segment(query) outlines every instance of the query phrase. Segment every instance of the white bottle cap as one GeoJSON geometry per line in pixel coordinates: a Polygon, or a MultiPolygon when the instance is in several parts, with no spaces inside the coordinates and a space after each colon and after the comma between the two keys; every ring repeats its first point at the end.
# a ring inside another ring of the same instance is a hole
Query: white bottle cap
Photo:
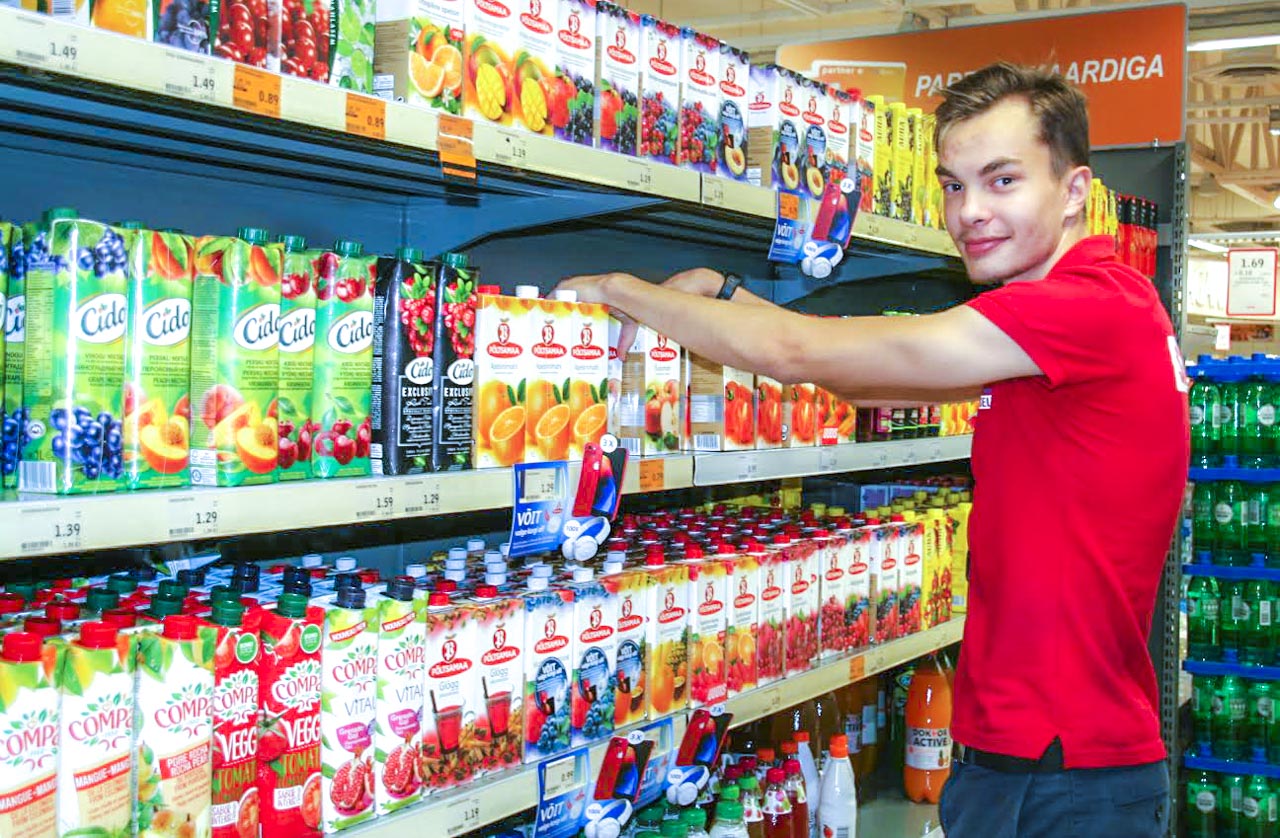
{"type": "Polygon", "coordinates": [[[620,564],[625,563],[626,553],[623,551],[614,550],[607,552],[605,561],[611,563],[616,562],[620,564]]]}
{"type": "Polygon", "coordinates": [[[557,301],[570,302],[577,302],[578,298],[576,291],[568,289],[560,289],[552,292],[552,298],[557,301]]]}
{"type": "Polygon", "coordinates": [[[531,578],[549,579],[552,574],[552,569],[549,565],[543,564],[538,564],[531,567],[531,578]]]}
{"type": "Polygon", "coordinates": [[[498,562],[503,562],[505,565],[505,558],[504,554],[497,550],[489,550],[484,553],[484,560],[486,564],[498,562]]]}
{"type": "Polygon", "coordinates": [[[486,546],[484,539],[469,539],[466,544],[466,549],[468,553],[484,553],[486,546]]]}
{"type": "Polygon", "coordinates": [[[355,570],[357,563],[353,557],[347,556],[336,558],[335,565],[336,572],[349,572],[355,570]]]}
{"type": "Polygon", "coordinates": [[[459,570],[446,570],[444,575],[446,580],[448,580],[460,583],[465,580],[465,571],[459,570]]]}
{"type": "Polygon", "coordinates": [[[426,577],[427,570],[424,564],[417,563],[406,565],[405,571],[405,575],[415,579],[426,577]]]}
{"type": "Polygon", "coordinates": [[[507,575],[504,573],[491,573],[486,574],[484,578],[485,584],[501,587],[507,583],[507,575]]]}
{"type": "Polygon", "coordinates": [[[451,558],[446,560],[445,565],[445,570],[465,571],[466,567],[466,559],[455,559],[451,558]]]}
{"type": "Polygon", "coordinates": [[[539,591],[544,591],[548,589],[548,580],[544,577],[535,576],[528,579],[527,584],[528,590],[536,592],[539,591]]]}
{"type": "Polygon", "coordinates": [[[603,573],[609,575],[619,573],[623,571],[624,565],[621,560],[606,560],[603,566],[603,573]]]}
{"type": "Polygon", "coordinates": [[[467,556],[467,549],[464,547],[451,547],[448,552],[448,559],[465,559],[467,556]]]}
{"type": "Polygon", "coordinates": [[[485,573],[499,573],[506,574],[508,571],[507,565],[503,561],[487,562],[485,568],[485,573]]]}
{"type": "Polygon", "coordinates": [[[511,543],[502,543],[499,548],[500,551],[504,558],[509,558],[510,552],[511,543]]]}
{"type": "Polygon", "coordinates": [[[515,289],[515,297],[523,299],[538,299],[540,295],[538,287],[531,285],[518,285],[515,289]]]}
{"type": "Polygon", "coordinates": [[[576,568],[573,572],[573,580],[575,583],[588,582],[593,580],[594,576],[594,571],[590,568],[576,568]]]}
{"type": "Polygon", "coordinates": [[[301,566],[308,569],[323,566],[323,555],[312,553],[302,556],[301,561],[301,566]]]}

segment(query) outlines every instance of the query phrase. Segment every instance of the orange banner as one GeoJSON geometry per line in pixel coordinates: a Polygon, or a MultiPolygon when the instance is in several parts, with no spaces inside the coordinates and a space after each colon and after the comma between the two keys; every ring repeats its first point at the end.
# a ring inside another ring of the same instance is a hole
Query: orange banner
{"type": "Polygon", "coordinates": [[[1089,99],[1091,141],[1095,147],[1177,142],[1183,140],[1184,78],[1186,8],[1182,5],[1162,5],[1149,8],[1105,12],[786,46],[778,50],[778,63],[845,89],[855,88],[932,111],[940,100],[939,93],[945,86],[996,60],[1053,67],[1078,86],[1089,99]]]}

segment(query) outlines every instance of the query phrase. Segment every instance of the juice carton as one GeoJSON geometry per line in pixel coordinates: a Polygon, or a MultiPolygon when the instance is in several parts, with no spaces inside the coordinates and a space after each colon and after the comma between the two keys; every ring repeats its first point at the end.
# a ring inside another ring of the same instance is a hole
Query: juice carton
{"type": "Polygon", "coordinates": [[[257,609],[248,611],[238,602],[226,602],[214,606],[210,618],[215,636],[213,709],[212,792],[211,824],[213,838],[237,838],[258,833],[260,807],[257,787],[258,737],[260,720],[258,667],[261,648],[259,633],[262,612],[257,609]]]}
{"type": "Polygon", "coordinates": [[[679,124],[681,141],[679,153],[682,166],[698,171],[716,174],[719,167],[721,155],[720,104],[721,96],[719,88],[721,41],[686,27],[681,30],[682,66],[679,124]]]}
{"type": "Polygon", "coordinates": [[[136,826],[140,833],[161,832],[189,823],[193,837],[211,834],[212,748],[215,632],[211,629],[200,631],[196,618],[185,615],[165,616],[161,630],[140,632],[137,636],[136,749],[136,826]]]}
{"type": "Polygon", "coordinates": [[[649,15],[641,15],[642,59],[640,63],[641,122],[639,155],[675,165],[680,163],[678,106],[680,101],[680,87],[682,72],[681,34],[678,27],[649,15]]]}
{"type": "Polygon", "coordinates": [[[683,425],[681,403],[684,390],[680,346],[649,328],[641,326],[623,364],[619,408],[620,444],[634,456],[646,456],[666,454],[680,450],[683,425]]]}
{"type": "Polygon", "coordinates": [[[910,108],[907,113],[910,124],[911,157],[912,169],[911,218],[914,223],[926,225],[925,201],[928,190],[928,184],[925,178],[927,173],[932,179],[933,172],[926,173],[925,168],[929,161],[929,148],[932,142],[924,137],[927,125],[923,111],[918,108],[910,108]]]}
{"type": "Polygon", "coordinates": [[[533,340],[527,331],[530,310],[536,301],[536,288],[527,290],[533,298],[498,295],[496,286],[482,286],[477,295],[476,328],[474,436],[475,446],[473,461],[476,468],[507,467],[524,460],[525,451],[527,351],[533,340]]]}
{"type": "Polygon", "coordinates": [[[192,298],[191,363],[192,422],[191,445],[191,482],[197,486],[250,485],[275,482],[278,457],[278,393],[279,371],[278,333],[283,247],[267,244],[267,231],[257,228],[241,228],[238,237],[207,237],[197,240],[196,277],[192,298]]]}
{"type": "Polygon", "coordinates": [[[873,95],[864,98],[864,103],[872,113],[865,120],[874,115],[874,153],[872,162],[874,166],[874,187],[873,212],[878,215],[894,217],[895,154],[890,105],[881,96],[873,95]]]}
{"type": "Polygon", "coordinates": [[[754,390],[753,374],[712,362],[700,356],[689,354],[687,363],[689,387],[689,424],[691,449],[697,451],[750,450],[756,448],[754,390]]]}
{"type": "Polygon", "coordinates": [[[122,440],[125,484],[129,489],[189,486],[190,378],[191,297],[195,263],[193,241],[182,234],[137,230],[131,237],[128,250],[128,329],[126,335],[122,440]]]}
{"type": "Polygon", "coordinates": [[[807,187],[807,176],[803,153],[806,142],[806,132],[807,124],[802,117],[802,107],[806,102],[806,80],[793,71],[776,66],[772,83],[775,106],[773,110],[772,143],[769,149],[772,155],[771,174],[773,188],[791,192],[798,192],[807,187]]]}
{"type": "Polygon", "coordinates": [[[789,610],[791,569],[785,553],[753,545],[749,553],[757,558],[760,576],[759,631],[756,644],[758,684],[763,685],[781,680],[786,674],[787,623],[789,610]]]}
{"type": "Polygon", "coordinates": [[[721,703],[728,695],[725,659],[725,645],[731,607],[730,586],[733,563],[731,559],[701,558],[701,550],[690,548],[691,628],[689,641],[690,691],[691,707],[721,703]]]}
{"type": "Polygon", "coordinates": [[[38,635],[13,630],[5,635],[0,660],[0,715],[6,733],[2,741],[8,758],[0,764],[0,794],[4,804],[0,809],[0,832],[6,835],[52,838],[59,833],[56,792],[61,719],[59,688],[63,676],[64,644],[45,641],[38,635]]]}
{"type": "Polygon", "coordinates": [[[504,0],[465,0],[465,67],[464,112],[467,116],[501,124],[511,124],[515,105],[513,70],[515,57],[520,48],[520,26],[518,17],[504,0]]]}
{"type": "Polygon", "coordinates": [[[918,168],[917,192],[921,208],[921,223],[928,227],[941,229],[939,210],[941,203],[941,185],[936,175],[937,161],[937,151],[935,147],[936,116],[931,113],[924,113],[917,133],[919,161],[918,168]]]}
{"type": "Polygon", "coordinates": [[[557,138],[589,146],[594,144],[596,125],[596,84],[597,76],[596,41],[597,21],[596,0],[560,0],[555,36],[555,78],[547,81],[549,118],[557,138]]]}
{"type": "Polygon", "coordinates": [[[114,626],[96,621],[81,625],[77,638],[67,643],[65,663],[62,670],[57,796],[59,836],[93,828],[112,834],[130,834],[133,813],[132,772],[135,715],[134,698],[135,637],[117,632],[114,626]]]}
{"type": "Polygon", "coordinates": [[[430,594],[428,601],[426,654],[426,699],[423,712],[424,793],[429,794],[467,783],[476,776],[480,768],[476,724],[480,696],[478,667],[475,659],[476,641],[473,609],[468,606],[451,604],[448,594],[437,593],[430,594]]]}
{"type": "Polygon", "coordinates": [[[23,491],[64,493],[108,492],[120,487],[123,474],[121,422],[127,316],[128,270],[127,251],[134,232],[76,218],[75,210],[54,210],[46,215],[46,226],[34,241],[28,260],[25,295],[28,336],[25,344],[23,407],[30,422],[20,468],[20,487],[23,491]]]}
{"type": "Polygon", "coordinates": [[[281,6],[283,17],[280,23],[281,45],[280,69],[284,73],[372,95],[375,63],[376,5],[373,0],[283,0],[281,6]]]}
{"type": "Polygon", "coordinates": [[[434,352],[434,388],[432,464],[435,471],[451,471],[471,468],[473,447],[476,302],[480,270],[470,264],[468,255],[460,253],[445,253],[442,258],[437,288],[434,352]]]}
{"type": "Polygon", "coordinates": [[[333,251],[322,253],[319,258],[316,317],[316,341],[313,360],[312,412],[319,417],[313,452],[313,477],[322,478],[368,475],[371,437],[370,403],[373,335],[373,294],[376,277],[376,257],[362,255],[362,246],[357,242],[338,240],[333,251]]]}
{"type": "Polygon", "coordinates": [[[749,69],[748,102],[745,116],[748,138],[746,180],[754,185],[777,189],[780,179],[777,175],[774,158],[778,140],[779,112],[783,82],[777,64],[752,64],[749,69]]]}
{"type": "Polygon", "coordinates": [[[814,538],[819,544],[817,558],[820,570],[820,613],[819,630],[821,659],[828,659],[840,656],[851,648],[851,629],[846,621],[850,580],[848,573],[848,559],[846,547],[851,543],[847,534],[831,534],[825,530],[814,534],[814,538]]]}
{"type": "Polygon", "coordinates": [[[525,462],[541,462],[567,459],[569,455],[571,431],[568,392],[570,385],[570,357],[565,343],[573,340],[573,300],[538,299],[531,308],[527,330],[529,337],[529,368],[525,403],[525,462]]]}
{"type": "Polygon", "coordinates": [[[436,293],[438,273],[437,265],[426,262],[417,248],[400,248],[395,257],[378,259],[378,277],[375,287],[372,380],[374,395],[371,402],[371,472],[376,475],[399,475],[420,474],[432,470],[435,402],[434,370],[436,293]]]}
{"type": "Polygon", "coordinates": [[[948,511],[952,536],[951,568],[952,602],[951,614],[967,614],[968,590],[968,522],[972,507],[971,503],[962,501],[948,511]]]}
{"type": "Polygon", "coordinates": [[[425,705],[426,598],[417,594],[414,584],[405,580],[395,580],[378,598],[378,625],[377,710],[374,737],[374,780],[376,812],[380,817],[413,804],[421,798],[420,759],[423,709],[425,705]]]}
{"type": "Polygon", "coordinates": [[[596,145],[602,149],[629,156],[637,156],[639,137],[640,55],[643,45],[639,14],[614,3],[601,0],[597,3],[597,39],[599,46],[599,72],[595,107],[596,145]]]}
{"type": "Polygon", "coordinates": [[[615,701],[613,723],[615,729],[643,720],[647,710],[646,691],[648,640],[647,612],[650,579],[643,571],[635,570],[607,576],[601,581],[617,603],[618,614],[616,635],[617,639],[615,701]]]}
{"type": "Polygon", "coordinates": [[[758,373],[755,377],[755,448],[762,449],[788,447],[792,430],[786,420],[788,404],[784,402],[784,394],[789,392],[790,388],[785,387],[777,380],[758,373]]]}
{"type": "Polygon", "coordinates": [[[529,592],[524,596],[526,651],[524,658],[524,761],[529,763],[569,749],[571,740],[571,698],[573,691],[573,642],[574,600],[572,590],[548,590],[546,579],[529,578],[529,592]]]}
{"type": "Polygon", "coordinates": [[[875,593],[875,613],[873,618],[875,627],[874,643],[882,643],[897,637],[898,607],[898,584],[899,572],[897,528],[889,524],[881,524],[878,519],[868,519],[869,539],[869,563],[871,570],[871,586],[875,593]]]}
{"type": "Polygon", "coordinates": [[[618,601],[602,583],[593,579],[593,571],[587,567],[574,570],[573,685],[571,700],[571,740],[574,747],[608,736],[614,728],[617,646],[616,628],[618,613],[618,601]]]}
{"type": "Polygon", "coordinates": [[[648,653],[646,687],[649,698],[649,716],[654,718],[682,711],[688,706],[688,645],[690,629],[690,568],[685,565],[659,564],[645,567],[651,580],[648,603],[648,653]]]}
{"type": "Polygon", "coordinates": [[[94,28],[103,29],[136,38],[148,40],[152,39],[153,10],[151,0],[90,0],[89,5],[90,25],[94,28]]]}
{"type": "Polygon", "coordinates": [[[201,0],[154,0],[147,5],[152,18],[149,22],[151,37],[157,42],[195,53],[210,54],[213,37],[218,36],[219,55],[240,61],[253,60],[259,56],[257,49],[261,48],[264,60],[268,49],[269,34],[259,35],[255,25],[249,39],[252,45],[247,51],[235,45],[234,18],[230,15],[220,17],[217,4],[201,0]]]}
{"type": "Polygon", "coordinates": [[[36,0],[34,6],[30,5],[30,0],[25,0],[23,7],[36,10],[40,12],[77,25],[84,26],[89,26],[89,0],[72,0],[56,3],[52,0],[36,0]]]}
{"type": "Polygon", "coordinates": [[[928,509],[924,519],[924,535],[922,609],[921,628],[928,629],[949,619],[951,602],[950,583],[950,567],[951,557],[947,543],[945,510],[939,506],[928,509]]]}
{"type": "Polygon", "coordinates": [[[608,319],[607,392],[607,432],[617,437],[621,434],[620,408],[623,374],[623,355],[618,346],[621,336],[621,322],[609,315],[608,319]]]}
{"type": "Polygon", "coordinates": [[[465,45],[465,0],[379,0],[377,7],[374,72],[375,91],[381,96],[457,115],[461,113],[463,101],[463,52],[465,45]]]}
{"type": "Polygon", "coordinates": [[[902,522],[899,531],[899,539],[903,547],[899,586],[899,606],[898,637],[918,632],[921,627],[922,598],[923,583],[924,526],[920,521],[902,522]]]}
{"type": "Polygon", "coordinates": [[[851,143],[849,151],[851,172],[856,170],[861,195],[859,210],[865,212],[875,212],[876,185],[877,145],[876,138],[877,104],[873,101],[858,94],[853,96],[852,109],[853,115],[850,119],[851,143]]]}
{"type": "Polygon", "coordinates": [[[0,249],[5,252],[7,286],[3,319],[3,345],[0,349],[4,360],[0,367],[3,372],[4,389],[0,394],[0,418],[3,422],[3,433],[0,439],[0,487],[13,488],[17,486],[18,468],[25,424],[22,404],[25,338],[25,281],[27,262],[23,228],[6,224],[0,227],[0,249]]]}
{"type": "Polygon", "coordinates": [[[825,85],[817,80],[801,79],[801,85],[796,88],[795,101],[803,107],[800,117],[802,130],[799,154],[800,173],[803,188],[807,189],[809,196],[815,199],[821,199],[825,189],[824,167],[827,160],[827,118],[830,110],[829,99],[825,85]]]}
{"type": "Polygon", "coordinates": [[[847,529],[842,521],[839,532],[847,539],[840,549],[846,561],[845,566],[848,583],[846,589],[846,625],[850,626],[851,636],[849,640],[851,649],[860,649],[869,645],[874,634],[874,611],[875,592],[870,563],[871,533],[866,527],[847,529]]]}
{"type": "Polygon", "coordinates": [[[818,655],[818,619],[820,603],[820,593],[818,581],[817,545],[811,539],[792,540],[786,536],[781,536],[782,542],[775,538],[775,543],[788,558],[790,593],[786,640],[787,674],[802,672],[812,668],[818,655]]]}
{"type": "Polygon", "coordinates": [[[570,357],[570,382],[568,395],[570,438],[570,460],[581,460],[586,445],[599,443],[607,429],[608,418],[609,366],[609,328],[607,307],[599,304],[579,303],[572,307],[572,318],[570,357]]]}
{"type": "Polygon", "coordinates": [[[748,179],[750,97],[748,88],[751,70],[746,51],[721,43],[720,58],[718,120],[720,130],[719,163],[715,173],[736,180],[743,181],[748,179]]]}
{"type": "Polygon", "coordinates": [[[727,684],[729,697],[756,688],[758,681],[757,636],[760,619],[760,564],[759,557],[748,552],[735,558],[730,579],[730,590],[732,594],[732,605],[726,642],[727,684]]]}
{"type": "Polygon", "coordinates": [[[827,145],[822,168],[824,183],[838,183],[850,173],[850,152],[852,137],[853,100],[849,93],[835,88],[828,88],[825,108],[827,145]]]}
{"type": "Polygon", "coordinates": [[[479,652],[480,692],[477,727],[484,771],[493,772],[520,765],[522,760],[523,730],[524,655],[526,648],[524,603],[521,599],[499,594],[498,588],[481,586],[477,590],[477,603],[475,611],[476,634],[479,652]]]}
{"type": "Polygon", "coordinates": [[[892,145],[891,152],[894,156],[893,169],[893,217],[899,220],[911,222],[913,213],[914,175],[913,149],[914,143],[914,126],[908,113],[908,109],[903,103],[893,102],[888,105],[888,126],[892,145]]]}
{"type": "Polygon", "coordinates": [[[819,421],[817,399],[817,388],[812,384],[797,384],[784,387],[784,421],[789,430],[784,444],[790,448],[815,446],[819,435],[819,421]]]}
{"type": "Polygon", "coordinates": [[[378,604],[369,602],[364,588],[341,588],[325,610],[321,654],[322,677],[321,716],[322,814],[325,833],[339,831],[374,818],[374,759],[373,734],[377,722],[379,637],[380,627],[378,604]]]}
{"type": "Polygon", "coordinates": [[[278,474],[281,481],[307,479],[312,476],[313,439],[320,426],[313,421],[312,392],[314,381],[314,348],[316,329],[316,295],[322,251],[305,250],[305,240],[298,236],[285,236],[280,239],[284,249],[281,289],[281,305],[278,331],[279,345],[278,423],[278,474]]]}
{"type": "Polygon", "coordinates": [[[275,609],[263,612],[261,620],[261,652],[259,658],[260,719],[257,782],[262,834],[319,837],[322,817],[321,709],[322,683],[321,651],[324,611],[318,606],[309,606],[306,597],[295,593],[280,594],[275,609]]]}
{"type": "Polygon", "coordinates": [[[527,0],[527,4],[521,3],[525,10],[516,17],[517,31],[517,44],[509,66],[512,100],[511,107],[512,123],[535,134],[551,135],[554,130],[551,118],[553,109],[560,107],[566,92],[558,82],[555,71],[558,56],[556,30],[559,14],[559,0],[527,0]]]}

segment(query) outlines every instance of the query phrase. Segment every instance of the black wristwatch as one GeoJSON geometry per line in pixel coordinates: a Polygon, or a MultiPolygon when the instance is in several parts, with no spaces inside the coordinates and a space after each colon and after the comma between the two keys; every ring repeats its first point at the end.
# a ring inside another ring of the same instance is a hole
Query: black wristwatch
{"type": "Polygon", "coordinates": [[[716,295],[716,299],[725,300],[730,300],[738,288],[742,285],[744,281],[742,277],[733,273],[725,273],[723,284],[716,295]]]}

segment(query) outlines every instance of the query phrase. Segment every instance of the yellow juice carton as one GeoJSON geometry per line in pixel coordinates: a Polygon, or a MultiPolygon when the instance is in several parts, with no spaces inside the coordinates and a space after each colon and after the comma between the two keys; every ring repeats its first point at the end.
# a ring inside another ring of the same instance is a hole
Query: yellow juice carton
{"type": "Polygon", "coordinates": [[[951,564],[952,614],[967,614],[968,592],[968,524],[972,507],[972,503],[963,501],[948,511],[951,530],[951,564]]]}
{"type": "Polygon", "coordinates": [[[521,10],[517,17],[517,47],[512,57],[509,74],[512,100],[511,112],[513,124],[533,133],[550,136],[555,132],[551,116],[552,103],[558,109],[562,102],[567,109],[566,90],[560,83],[556,74],[557,58],[556,24],[558,20],[560,0],[528,0],[522,3],[511,0],[521,10]]]}
{"type": "Polygon", "coordinates": [[[650,578],[642,569],[604,576],[601,582],[617,602],[615,703],[613,721],[615,729],[643,720],[647,714],[647,672],[649,620],[647,614],[650,578]]]}
{"type": "Polygon", "coordinates": [[[922,135],[927,151],[924,176],[925,192],[924,200],[926,225],[936,229],[944,229],[943,207],[941,185],[936,173],[938,165],[938,152],[936,146],[936,115],[929,113],[924,116],[922,135]]]}
{"type": "Polygon", "coordinates": [[[475,403],[473,414],[475,449],[473,459],[476,468],[506,467],[523,461],[525,453],[526,395],[530,338],[528,333],[529,315],[537,297],[537,289],[521,286],[518,297],[500,295],[496,286],[482,286],[477,296],[475,331],[476,342],[474,387],[475,403]]]}
{"type": "Polygon", "coordinates": [[[785,440],[785,447],[792,448],[816,446],[820,433],[818,402],[818,391],[815,385],[807,383],[784,386],[784,421],[789,431],[785,440]]]}
{"type": "Polygon", "coordinates": [[[756,642],[759,619],[760,570],[758,556],[747,553],[734,558],[730,584],[732,607],[730,613],[725,655],[727,670],[726,676],[728,693],[730,697],[755,688],[758,682],[756,642]]]}
{"type": "Polygon", "coordinates": [[[648,654],[646,688],[649,698],[649,715],[655,718],[684,710],[688,705],[688,644],[690,625],[690,568],[685,565],[659,565],[645,568],[651,580],[648,601],[648,654]]]}
{"type": "Polygon", "coordinates": [[[770,377],[758,373],[755,377],[755,448],[762,449],[788,447],[791,431],[786,419],[788,406],[786,399],[791,389],[770,377]]]}
{"type": "Polygon", "coordinates": [[[721,43],[720,54],[721,71],[718,87],[720,96],[719,107],[719,121],[721,133],[720,159],[716,174],[740,181],[748,180],[749,137],[751,100],[748,87],[750,83],[751,68],[746,51],[721,43]]]}
{"type": "Polygon", "coordinates": [[[516,0],[465,0],[464,98],[464,114],[474,119],[507,125],[511,124],[518,94],[514,77],[515,57],[520,49],[520,3],[516,0]]]}
{"type": "Polygon", "coordinates": [[[64,644],[54,641],[43,641],[38,635],[16,631],[6,634],[0,654],[0,718],[5,732],[1,741],[8,757],[0,766],[0,833],[28,838],[53,838],[59,834],[55,794],[59,753],[60,715],[59,685],[63,676],[64,644]]]}
{"type": "Polygon", "coordinates": [[[912,124],[911,138],[912,142],[913,187],[912,219],[916,224],[927,225],[931,216],[927,206],[928,182],[927,177],[934,180],[933,171],[926,171],[932,142],[928,119],[921,109],[912,108],[907,111],[912,124]]]}
{"type": "Polygon", "coordinates": [[[152,0],[88,0],[90,23],[93,28],[103,29],[136,38],[149,40],[152,38],[153,24],[152,0]]]}
{"type": "Polygon", "coordinates": [[[876,188],[876,127],[877,111],[875,102],[858,94],[851,94],[849,126],[851,135],[849,154],[849,171],[856,174],[860,191],[860,201],[859,210],[863,212],[874,212],[876,188]]]}
{"type": "Polygon", "coordinates": [[[537,299],[530,311],[527,332],[529,336],[529,355],[525,407],[526,415],[525,462],[541,462],[569,459],[571,430],[568,391],[571,387],[571,359],[568,344],[577,338],[573,335],[575,295],[558,291],[555,299],[537,299]]]}
{"type": "Polygon", "coordinates": [[[639,136],[640,57],[642,42],[639,14],[607,0],[597,2],[597,41],[599,56],[597,95],[595,101],[595,130],[597,147],[628,156],[637,156],[639,136]]]}
{"type": "Polygon", "coordinates": [[[750,373],[712,362],[700,356],[689,354],[687,364],[689,387],[689,441],[692,451],[750,450],[756,448],[754,392],[754,376],[750,373]]]}
{"type": "Polygon", "coordinates": [[[914,207],[914,152],[916,123],[912,121],[908,108],[902,103],[894,102],[889,105],[889,124],[892,140],[892,152],[894,156],[893,205],[893,216],[899,220],[909,222],[913,221],[914,207]]]}
{"type": "Polygon", "coordinates": [[[677,451],[681,448],[683,379],[679,345],[647,327],[641,327],[623,364],[620,403],[620,444],[634,456],[661,455],[677,451]]]}
{"type": "Polygon", "coordinates": [[[925,514],[924,551],[922,628],[930,628],[948,619],[951,611],[950,572],[951,557],[946,530],[946,514],[942,506],[931,506],[925,514]]]}
{"type": "Polygon", "coordinates": [[[555,35],[555,76],[543,82],[547,93],[548,118],[558,139],[589,146],[594,145],[596,128],[597,78],[597,5],[595,0],[558,0],[559,11],[555,35]]]}
{"type": "Polygon", "coordinates": [[[872,211],[876,214],[887,217],[894,217],[894,179],[895,157],[890,105],[881,96],[873,95],[864,99],[874,116],[874,194],[872,211]]]}
{"type": "Polygon", "coordinates": [[[568,395],[570,439],[569,459],[576,461],[582,459],[584,448],[590,444],[598,444],[606,431],[608,420],[609,362],[609,321],[607,308],[600,304],[576,303],[571,310],[569,389],[568,395]]]}
{"type": "Polygon", "coordinates": [[[461,114],[463,100],[463,54],[465,38],[464,18],[467,0],[379,0],[377,7],[374,72],[374,90],[380,96],[452,114],[461,114]]]}

